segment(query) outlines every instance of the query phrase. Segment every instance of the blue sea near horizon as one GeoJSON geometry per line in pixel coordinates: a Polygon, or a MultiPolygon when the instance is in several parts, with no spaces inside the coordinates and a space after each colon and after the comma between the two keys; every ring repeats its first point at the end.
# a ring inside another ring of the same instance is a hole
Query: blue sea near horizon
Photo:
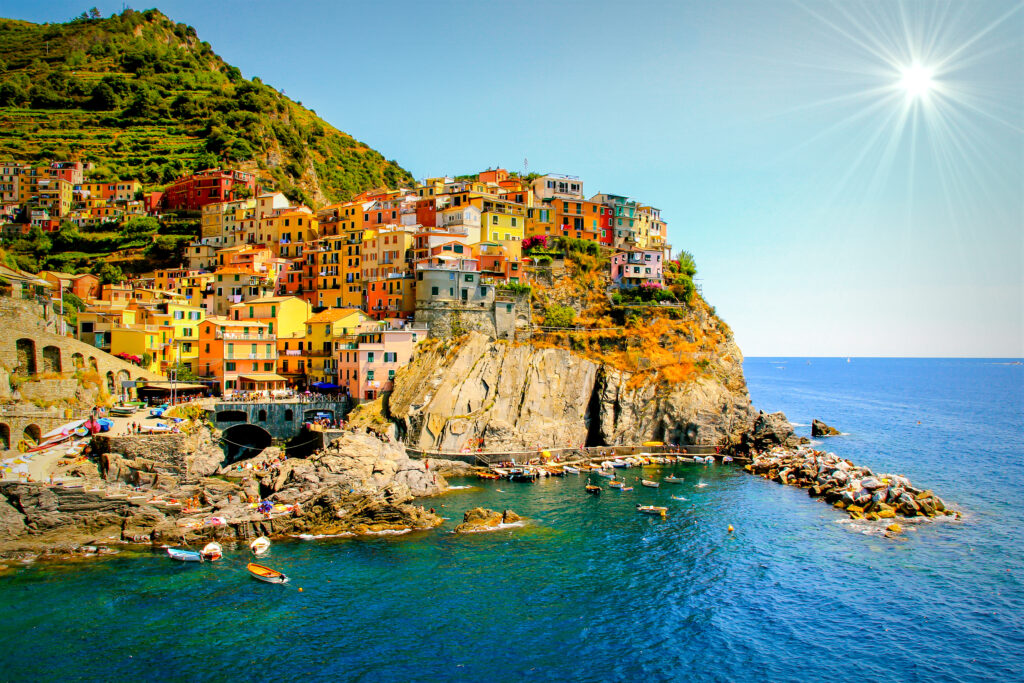
{"type": "Polygon", "coordinates": [[[469,681],[562,680],[799,681],[811,680],[930,681],[1020,680],[1024,669],[1024,555],[1020,548],[1024,486],[1024,367],[988,360],[942,360],[747,358],[745,370],[754,404],[766,412],[782,410],[804,435],[817,417],[845,432],[820,446],[877,470],[901,472],[964,511],[963,521],[914,524],[898,539],[885,538],[871,525],[859,526],[804,491],[747,475],[736,465],[684,465],[644,471],[645,476],[683,475],[685,483],[592,497],[582,493],[583,477],[550,478],[537,483],[453,481],[468,488],[423,501],[451,519],[438,531],[360,539],[276,542],[265,563],[288,573],[293,581],[284,587],[255,583],[242,571],[248,554],[232,549],[221,563],[191,566],[153,554],[69,564],[39,563],[0,577],[0,678],[8,680],[465,680],[469,681]],[[467,508],[510,508],[530,519],[524,527],[459,537],[449,532],[467,508]],[[665,504],[671,511],[665,520],[635,514],[635,502],[665,504]]]}

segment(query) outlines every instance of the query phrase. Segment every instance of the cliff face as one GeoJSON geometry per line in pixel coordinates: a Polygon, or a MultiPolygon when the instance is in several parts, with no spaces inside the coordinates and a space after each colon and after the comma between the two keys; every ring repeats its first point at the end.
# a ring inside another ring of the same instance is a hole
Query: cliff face
{"type": "Polygon", "coordinates": [[[753,431],[758,413],[752,408],[742,373],[742,356],[731,339],[724,341],[703,366],[703,371],[685,382],[668,382],[658,374],[637,375],[559,348],[545,348],[494,341],[472,333],[454,346],[440,345],[423,353],[398,375],[386,410],[407,444],[421,448],[455,451],[482,438],[486,449],[547,446],[637,444],[647,440],[737,446],[753,431]]]}

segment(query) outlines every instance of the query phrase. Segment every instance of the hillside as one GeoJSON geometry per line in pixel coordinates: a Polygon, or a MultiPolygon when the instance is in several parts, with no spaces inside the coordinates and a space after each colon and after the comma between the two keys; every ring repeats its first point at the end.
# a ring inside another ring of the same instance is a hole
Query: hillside
{"type": "Polygon", "coordinates": [[[27,161],[78,160],[97,164],[90,176],[99,180],[139,178],[148,189],[162,186],[184,172],[228,164],[256,170],[293,199],[314,205],[347,199],[363,190],[384,185],[394,187],[412,179],[407,171],[256,78],[245,80],[239,69],[224,62],[191,26],[173,22],[157,10],[127,11],[108,18],[79,18],[63,24],[39,24],[0,18],[0,127],[0,158],[27,161]]]}

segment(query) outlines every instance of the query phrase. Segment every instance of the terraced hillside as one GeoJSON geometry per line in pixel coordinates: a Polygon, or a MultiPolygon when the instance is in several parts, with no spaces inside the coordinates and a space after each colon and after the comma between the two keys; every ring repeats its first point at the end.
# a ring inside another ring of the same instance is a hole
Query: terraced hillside
{"type": "Polygon", "coordinates": [[[40,24],[0,18],[0,159],[39,161],[67,159],[93,162],[97,168],[91,175],[101,180],[139,178],[149,188],[158,188],[184,172],[227,164],[259,171],[269,185],[311,205],[345,199],[369,187],[396,186],[412,179],[404,169],[257,79],[246,80],[237,68],[224,62],[192,27],[172,21],[155,9],[139,13],[130,9],[109,18],[84,17],[63,24],[40,24]]]}

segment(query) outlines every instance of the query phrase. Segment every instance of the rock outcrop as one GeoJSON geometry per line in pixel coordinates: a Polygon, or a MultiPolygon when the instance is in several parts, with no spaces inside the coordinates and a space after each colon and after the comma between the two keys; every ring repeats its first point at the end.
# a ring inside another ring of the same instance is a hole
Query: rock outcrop
{"type": "Polygon", "coordinates": [[[841,434],[840,431],[832,427],[817,419],[812,419],[811,432],[812,437],[824,437],[837,436],[841,434]]]}
{"type": "Polygon", "coordinates": [[[960,515],[956,511],[949,509],[942,500],[931,491],[915,488],[905,476],[893,474],[876,474],[866,467],[858,466],[831,453],[806,449],[791,451],[774,449],[766,454],[758,454],[746,468],[751,472],[782,484],[806,488],[810,496],[820,498],[847,512],[853,519],[867,519],[875,521],[900,516],[904,517],[950,515],[960,515]]]}
{"type": "MultiPolygon", "coordinates": [[[[398,425],[398,435],[414,448],[455,452],[482,441],[486,450],[529,449],[546,446],[634,444],[653,439],[678,444],[711,444],[735,448],[747,447],[759,416],[751,405],[742,373],[742,356],[730,340],[715,358],[714,370],[685,382],[635,381],[635,376],[560,348],[543,348],[491,340],[473,332],[456,344],[436,347],[420,355],[398,375],[387,405],[387,416],[398,425]]],[[[785,425],[765,424],[756,443],[782,443],[793,434],[785,425]]]]}
{"type": "Polygon", "coordinates": [[[511,510],[501,512],[479,507],[465,512],[463,522],[454,528],[454,533],[469,533],[494,530],[499,529],[503,525],[519,522],[523,519],[511,510]]]}
{"type": "Polygon", "coordinates": [[[105,452],[92,463],[75,465],[86,484],[79,488],[50,487],[39,483],[0,483],[0,556],[25,552],[71,552],[79,546],[110,541],[172,543],[243,539],[260,536],[380,533],[429,528],[442,524],[441,517],[409,503],[416,497],[441,493],[448,487],[441,471],[462,471],[463,464],[431,459],[430,469],[425,462],[408,458],[403,446],[367,434],[350,432],[309,458],[284,458],[280,448],[268,448],[252,459],[224,467],[205,450],[212,440],[208,431],[188,443],[197,451],[171,458],[171,447],[165,444],[155,458],[105,452]],[[269,500],[277,506],[266,515],[252,509],[251,499],[269,500]],[[146,494],[128,499],[124,483],[146,486],[146,494]],[[168,463],[188,463],[182,473],[168,463]],[[218,477],[199,476],[206,471],[218,477]]]}

